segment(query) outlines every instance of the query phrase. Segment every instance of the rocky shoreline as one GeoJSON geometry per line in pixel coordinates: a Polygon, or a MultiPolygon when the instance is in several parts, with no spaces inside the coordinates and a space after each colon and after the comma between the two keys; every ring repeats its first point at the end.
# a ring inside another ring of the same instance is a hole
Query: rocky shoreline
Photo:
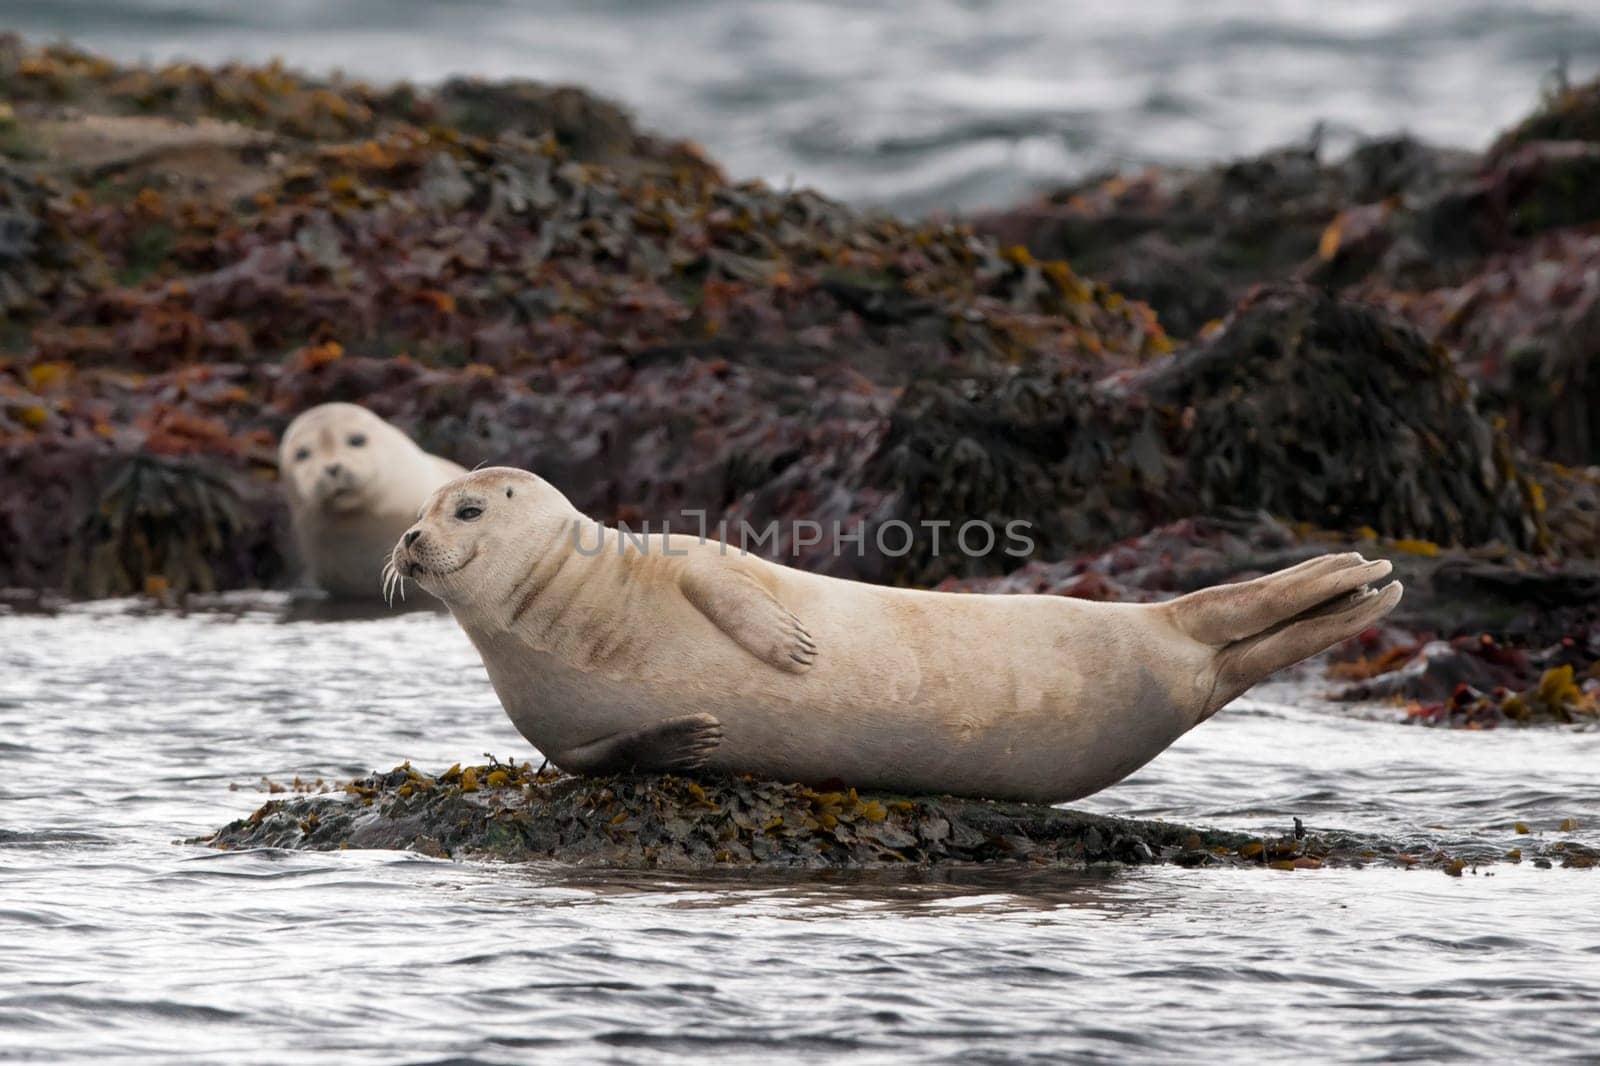
{"type": "Polygon", "coordinates": [[[1504,861],[1592,869],[1600,854],[1571,840],[1535,844],[1507,853],[1477,843],[1381,840],[1335,831],[1308,831],[1298,823],[1267,837],[1091,814],[1044,806],[936,797],[877,795],[729,777],[686,778],[658,775],[611,778],[577,778],[493,760],[431,776],[406,765],[337,786],[296,782],[291,797],[276,800],[196,843],[223,849],[267,847],[312,850],[355,848],[407,849],[436,857],[665,869],[934,867],[975,863],[1022,867],[1083,867],[1097,864],[1262,867],[1286,871],[1369,865],[1440,870],[1452,876],[1504,861]]]}
{"type": "Polygon", "coordinates": [[[1600,388],[1593,373],[1600,294],[1594,271],[1600,241],[1600,82],[1553,87],[1535,112],[1479,154],[1431,146],[1403,137],[1366,142],[1341,159],[1325,160],[1316,142],[1202,169],[1159,169],[1095,179],[1049,193],[1035,203],[980,220],[979,229],[1006,243],[1020,243],[1040,257],[1060,257],[1153,307],[1174,336],[1197,336],[1214,327],[1256,285],[1291,279],[1317,285],[1366,304],[1388,308],[1450,351],[1460,371],[1479,388],[1481,408],[1504,419],[1514,440],[1531,454],[1575,467],[1600,465],[1600,388]]]}
{"type": "Polygon", "coordinates": [[[1600,83],[1562,88],[1481,156],[1390,139],[1328,163],[1313,146],[1199,170],[1156,170],[1083,183],[973,225],[862,214],[816,194],[730,181],[697,147],[639,131],[621,109],[574,88],[458,80],[430,89],[308,78],[277,66],[126,68],[67,46],[35,47],[0,37],[0,448],[0,585],[99,597],[286,586],[293,577],[272,461],[273,442],[296,411],[325,400],[361,401],[439,455],[539,469],[596,518],[634,523],[814,521],[868,529],[867,550],[779,542],[773,554],[798,565],[866,580],[1113,598],[1154,598],[1265,570],[1337,543],[1397,556],[1411,592],[1396,623],[1337,656],[1332,679],[1350,693],[1411,701],[1421,723],[1469,725],[1600,721],[1600,426],[1600,283],[1596,281],[1600,83]],[[1031,523],[1034,559],[931,549],[894,557],[872,547],[874,526],[970,518],[1031,523]]]}

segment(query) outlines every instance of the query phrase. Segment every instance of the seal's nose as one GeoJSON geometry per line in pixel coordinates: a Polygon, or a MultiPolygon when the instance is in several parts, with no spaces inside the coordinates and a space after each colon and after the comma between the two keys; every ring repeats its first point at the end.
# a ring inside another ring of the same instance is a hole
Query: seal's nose
{"type": "Polygon", "coordinates": [[[326,465],[325,470],[326,474],[330,476],[336,476],[342,471],[342,464],[335,462],[326,465]]]}
{"type": "Polygon", "coordinates": [[[413,529],[406,532],[403,537],[403,543],[407,548],[411,547],[416,540],[421,536],[421,529],[413,529]]]}

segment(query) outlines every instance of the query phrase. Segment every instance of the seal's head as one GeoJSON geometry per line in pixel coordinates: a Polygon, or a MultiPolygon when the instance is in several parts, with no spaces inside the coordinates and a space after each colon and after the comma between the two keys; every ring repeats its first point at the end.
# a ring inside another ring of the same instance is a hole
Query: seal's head
{"type": "Polygon", "coordinates": [[[280,476],[292,498],[301,506],[330,515],[352,514],[366,508],[377,494],[387,465],[385,459],[397,449],[416,451],[415,445],[404,434],[366,409],[353,404],[331,403],[312,408],[299,415],[286,430],[279,451],[280,476]]]}
{"type": "Polygon", "coordinates": [[[537,564],[552,552],[571,549],[563,539],[581,516],[561,492],[535,474],[506,466],[478,470],[441,486],[423,506],[417,522],[401,536],[392,553],[390,571],[394,576],[414,578],[422,587],[455,609],[478,605],[489,609],[504,602],[537,564]]]}

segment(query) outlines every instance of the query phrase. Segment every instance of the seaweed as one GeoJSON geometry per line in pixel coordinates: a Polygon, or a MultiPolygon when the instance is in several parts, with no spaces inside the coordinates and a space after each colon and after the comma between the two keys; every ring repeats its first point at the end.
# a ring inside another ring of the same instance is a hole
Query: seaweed
{"type": "Polygon", "coordinates": [[[66,585],[72,594],[94,598],[143,594],[160,598],[216,591],[220,584],[212,561],[229,554],[251,525],[244,506],[231,485],[214,471],[187,460],[138,455],[127,461],[104,488],[94,513],[77,529],[67,567],[66,585]]]}
{"type": "Polygon", "coordinates": [[[1325,161],[1316,142],[1208,168],[1152,168],[1136,174],[1095,178],[979,221],[980,232],[1027,245],[1035,255],[1059,257],[1150,303],[1176,336],[1202,336],[1257,284],[1305,280],[1396,311],[1445,347],[1479,389],[1484,413],[1505,418],[1512,440],[1535,457],[1577,466],[1600,464],[1600,444],[1591,413],[1597,409],[1593,224],[1600,219],[1599,81],[1554,87],[1532,116],[1504,134],[1482,155],[1430,147],[1404,137],[1367,142],[1342,159],[1325,161]]]}
{"type": "MultiPolygon", "coordinates": [[[[1600,477],[1530,457],[1518,445],[1564,454],[1590,450],[1585,346],[1554,347],[1572,332],[1534,330],[1527,358],[1454,360],[1430,340],[1504,346],[1492,323],[1519,320],[1528,299],[1475,291],[1468,307],[1410,304],[1392,287],[1369,297],[1422,324],[1420,335],[1387,313],[1307,287],[1271,286],[1240,301],[1230,281],[1218,320],[1177,351],[1150,308],[1056,260],[951,221],[909,222],[847,208],[813,192],[732,182],[691,148],[638,131],[619,108],[570,88],[457,81],[431,90],[306,77],[275,65],[124,67],[64,45],[38,49],[0,40],[0,79],[19,131],[45,147],[0,169],[0,283],[10,308],[0,339],[0,468],[11,487],[0,514],[19,548],[0,558],[0,584],[59,588],[67,552],[101,506],[91,489],[137,455],[184,458],[231,487],[237,535],[174,545],[174,559],[198,551],[220,587],[280,581],[272,443],[296,410],[333,399],[364,403],[439,454],[537,469],[598,519],[688,528],[807,520],[871,533],[894,521],[1030,523],[1040,559],[1102,548],[1176,519],[1241,507],[1344,532],[1367,528],[1391,538],[1592,558],[1600,548],[1600,477]]],[[[1430,195],[1477,180],[1456,158],[1401,141],[1361,149],[1328,174],[1309,148],[1221,168],[1195,187],[1163,177],[1085,187],[1057,206],[1145,233],[1160,231],[1172,202],[1184,233],[1225,216],[1240,234],[1273,231],[1329,270],[1347,249],[1384,261],[1414,237],[1430,195]],[[1327,226],[1342,202],[1373,197],[1395,202],[1362,225],[1327,226]],[[1281,203],[1277,222],[1250,214],[1251,201],[1281,203]]],[[[902,556],[781,539],[768,553],[801,566],[875,580],[924,583],[1004,574],[1026,561],[1001,549],[966,553],[951,536],[902,556]]],[[[1522,161],[1492,180],[1556,191],[1571,173],[1522,161]]],[[[1538,302],[1544,315],[1581,314],[1589,298],[1566,287],[1538,302]]],[[[125,588],[158,562],[141,562],[122,578],[75,588],[125,588]]],[[[1240,246],[1224,257],[1240,268],[1269,259],[1240,246]]],[[[1537,240],[1576,240],[1566,224],[1537,240]]]]}
{"type": "MultiPolygon", "coordinates": [[[[1494,544],[1543,552],[1552,546],[1536,481],[1521,469],[1504,431],[1472,408],[1469,388],[1445,355],[1397,318],[1305,287],[1261,288],[1206,339],[1135,370],[1095,381],[1057,371],[1046,374],[1002,373],[983,381],[919,383],[907,391],[863,480],[890,498],[893,517],[918,522],[956,518],[1025,519],[1044,559],[1101,546],[1179,518],[1242,508],[1328,529],[1370,529],[1387,537],[1468,546],[1494,544]]],[[[926,582],[1004,571],[1017,564],[997,553],[980,559],[926,551],[906,558],[896,578],[926,582]]],[[[1578,551],[1593,545],[1593,526],[1572,523],[1578,551]]]]}
{"type": "MultiPolygon", "coordinates": [[[[1021,867],[1080,867],[1099,864],[1263,867],[1287,871],[1376,864],[1436,869],[1457,877],[1468,867],[1502,858],[1489,847],[1442,847],[1429,839],[1384,840],[1337,831],[1308,831],[1298,820],[1281,834],[1257,835],[1084,813],[1053,807],[947,797],[866,794],[847,787],[817,787],[738,776],[683,777],[664,775],[577,778],[491,758],[487,765],[455,766],[438,775],[423,774],[409,764],[353,779],[336,795],[304,787],[193,843],[226,849],[273,847],[312,850],[355,848],[409,849],[440,858],[545,861],[612,867],[694,869],[722,867],[845,868],[963,864],[1021,867]]],[[[1577,865],[1592,865],[1596,855],[1579,845],[1561,842],[1530,852],[1557,854],[1577,865]]]]}

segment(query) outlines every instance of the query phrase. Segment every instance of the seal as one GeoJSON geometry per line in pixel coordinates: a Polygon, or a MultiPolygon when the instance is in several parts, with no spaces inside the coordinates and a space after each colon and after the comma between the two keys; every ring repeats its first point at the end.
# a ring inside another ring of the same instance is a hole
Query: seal
{"type": "Polygon", "coordinates": [[[491,467],[452,482],[435,493],[391,554],[390,581],[410,576],[447,605],[480,654],[496,693],[520,733],[558,766],[577,773],[718,770],[807,783],[1044,802],[1081,798],[1123,778],[1264,677],[1364,630],[1400,600],[1400,583],[1371,588],[1391,567],[1353,553],[1322,556],[1277,573],[1156,604],[1099,603],[1054,596],[960,594],[881,587],[799,571],[690,536],[639,535],[601,525],[583,515],[555,488],[529,472],[491,467]]]}
{"type": "Polygon", "coordinates": [[[348,403],[329,403],[308,409],[295,418],[285,432],[278,453],[280,478],[289,506],[294,539],[311,582],[337,597],[378,597],[384,561],[396,538],[415,520],[422,504],[443,484],[466,473],[460,465],[426,453],[398,429],[364,408],[348,403]]]}

